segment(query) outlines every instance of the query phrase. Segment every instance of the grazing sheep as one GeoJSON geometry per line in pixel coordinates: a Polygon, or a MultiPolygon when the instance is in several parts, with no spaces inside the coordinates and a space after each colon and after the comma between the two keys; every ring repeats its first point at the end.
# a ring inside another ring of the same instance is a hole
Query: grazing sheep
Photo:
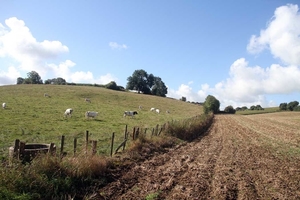
{"type": "Polygon", "coordinates": [[[87,102],[91,103],[91,100],[89,98],[85,98],[85,102],[87,102]]]}
{"type": "Polygon", "coordinates": [[[85,114],[86,118],[91,118],[89,117],[94,118],[98,115],[98,112],[92,111],[87,111],[85,114]]]}
{"type": "Polygon", "coordinates": [[[71,118],[73,110],[72,108],[68,108],[68,110],[67,108],[64,114],[66,116],[70,116],[71,118]]]}
{"type": "Polygon", "coordinates": [[[134,117],[134,115],[138,114],[137,111],[125,111],[123,117],[129,116],[134,117]]]}
{"type": "Polygon", "coordinates": [[[160,110],[159,109],[154,110],[157,111],[155,112],[159,114],[160,112],[160,110]]]}
{"type": "Polygon", "coordinates": [[[44,97],[50,97],[50,95],[46,93],[44,93],[44,97]]]}
{"type": "Polygon", "coordinates": [[[140,110],[142,110],[142,106],[140,104],[139,109],[140,110]]]}
{"type": "Polygon", "coordinates": [[[150,111],[155,111],[155,108],[151,108],[150,111]]]}
{"type": "Polygon", "coordinates": [[[2,106],[3,109],[7,108],[6,107],[6,103],[3,103],[2,106]]]}
{"type": "Polygon", "coordinates": [[[165,111],[167,112],[165,113],[170,114],[170,111],[168,110],[165,111]]]}

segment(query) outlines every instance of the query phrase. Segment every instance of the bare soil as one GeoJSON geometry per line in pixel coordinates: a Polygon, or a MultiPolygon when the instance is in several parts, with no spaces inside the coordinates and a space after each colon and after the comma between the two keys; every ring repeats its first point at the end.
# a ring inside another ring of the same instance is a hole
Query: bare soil
{"type": "Polygon", "coordinates": [[[216,115],[213,124],[206,134],[195,141],[178,146],[165,153],[157,155],[142,162],[133,164],[126,170],[118,171],[117,179],[99,190],[98,199],[180,199],[290,199],[300,199],[300,146],[299,142],[300,134],[300,114],[283,116],[280,112],[279,114],[267,114],[247,116],[233,115],[216,115]]]}

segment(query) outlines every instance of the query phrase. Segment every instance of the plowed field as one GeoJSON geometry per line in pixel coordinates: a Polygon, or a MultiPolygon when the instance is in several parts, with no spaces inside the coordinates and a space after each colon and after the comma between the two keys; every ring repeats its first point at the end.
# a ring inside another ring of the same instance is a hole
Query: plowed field
{"type": "Polygon", "coordinates": [[[207,133],[195,141],[170,150],[166,153],[158,155],[142,163],[137,164],[125,172],[122,176],[99,191],[102,199],[217,199],[300,199],[300,112],[291,112],[243,116],[239,115],[216,115],[213,124],[207,133]]]}

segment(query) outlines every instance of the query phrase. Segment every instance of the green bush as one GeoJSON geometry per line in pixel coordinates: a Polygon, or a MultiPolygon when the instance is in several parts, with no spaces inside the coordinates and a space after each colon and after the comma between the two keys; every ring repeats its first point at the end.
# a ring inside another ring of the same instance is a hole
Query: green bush
{"type": "Polygon", "coordinates": [[[168,124],[166,130],[165,129],[166,134],[176,137],[182,140],[189,141],[191,141],[195,139],[205,132],[210,126],[213,120],[214,115],[212,113],[208,114],[205,114],[185,120],[181,121],[173,121],[168,124]]]}

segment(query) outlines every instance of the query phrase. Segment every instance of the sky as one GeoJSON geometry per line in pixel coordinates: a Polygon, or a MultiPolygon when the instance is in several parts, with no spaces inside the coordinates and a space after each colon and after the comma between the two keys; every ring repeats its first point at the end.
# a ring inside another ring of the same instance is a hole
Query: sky
{"type": "Polygon", "coordinates": [[[26,78],[28,72],[35,71],[45,80],[60,77],[69,82],[77,83],[106,84],[113,80],[120,86],[126,87],[127,79],[136,70],[144,69],[147,73],[161,78],[168,88],[167,96],[178,99],[184,97],[191,102],[204,102],[207,95],[213,95],[221,102],[221,109],[227,106],[239,107],[257,105],[264,107],[272,107],[284,102],[300,101],[300,19],[299,0],[254,0],[250,1],[236,0],[154,0],[148,1],[132,0],[124,1],[90,0],[66,1],[54,0],[34,1],[0,0],[0,86],[16,84],[18,77],[26,78]]]}

